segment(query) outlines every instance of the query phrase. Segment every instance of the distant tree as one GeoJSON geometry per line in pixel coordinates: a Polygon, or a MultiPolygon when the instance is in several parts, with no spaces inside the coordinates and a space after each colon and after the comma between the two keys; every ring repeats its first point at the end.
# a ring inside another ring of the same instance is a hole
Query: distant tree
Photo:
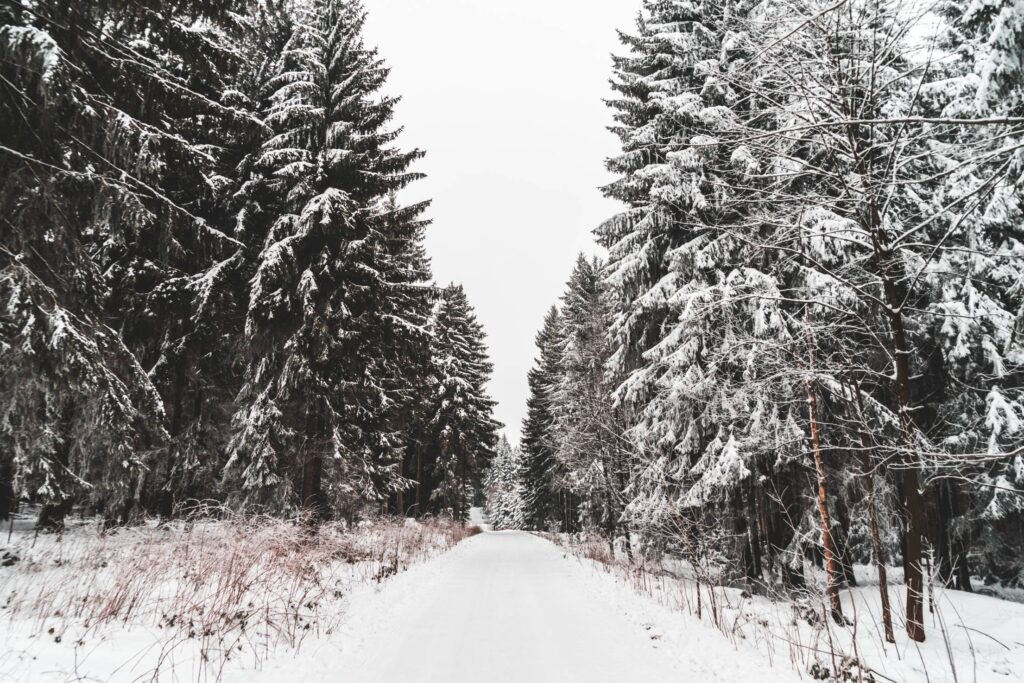
{"type": "Polygon", "coordinates": [[[484,482],[487,517],[495,530],[522,529],[525,522],[525,506],[523,478],[522,453],[518,447],[514,449],[502,435],[484,482]]]}
{"type": "Polygon", "coordinates": [[[450,514],[457,519],[466,519],[475,493],[483,488],[483,475],[493,459],[498,441],[497,431],[500,425],[492,418],[494,403],[488,396],[485,388],[493,368],[487,357],[484,332],[471,307],[461,285],[450,285],[442,291],[433,322],[435,382],[427,427],[429,432],[428,461],[435,486],[429,496],[435,510],[450,514]]]}
{"type": "Polygon", "coordinates": [[[557,307],[552,307],[545,317],[543,326],[536,338],[538,357],[528,376],[529,394],[527,401],[527,415],[523,422],[522,443],[526,505],[525,525],[530,529],[545,530],[557,523],[565,531],[575,530],[577,518],[576,503],[568,489],[558,487],[555,482],[562,478],[555,457],[557,438],[555,430],[555,392],[561,381],[562,344],[561,339],[562,326],[557,307]]]}

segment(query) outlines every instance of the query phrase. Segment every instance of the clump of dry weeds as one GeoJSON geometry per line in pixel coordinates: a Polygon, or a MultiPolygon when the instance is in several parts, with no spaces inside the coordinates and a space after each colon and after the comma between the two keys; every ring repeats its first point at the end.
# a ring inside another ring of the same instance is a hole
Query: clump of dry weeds
{"type": "Polygon", "coordinates": [[[474,532],[460,523],[442,519],[407,522],[380,519],[350,529],[341,524],[325,524],[314,532],[297,520],[286,521],[258,515],[211,514],[207,512],[189,519],[165,524],[151,523],[104,532],[87,525],[61,535],[22,534],[11,541],[21,561],[0,572],[0,604],[9,619],[30,623],[32,628],[56,638],[72,625],[77,633],[92,633],[112,624],[157,628],[163,635],[164,654],[187,642],[198,649],[204,662],[222,662],[240,650],[266,654],[279,647],[298,648],[309,634],[331,633],[342,614],[339,604],[353,584],[380,581],[433,554],[447,549],[474,532]]]}

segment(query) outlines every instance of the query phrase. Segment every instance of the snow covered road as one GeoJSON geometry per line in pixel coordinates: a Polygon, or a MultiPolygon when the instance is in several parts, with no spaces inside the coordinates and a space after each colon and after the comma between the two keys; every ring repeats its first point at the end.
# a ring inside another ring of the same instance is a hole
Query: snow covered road
{"type": "Polygon", "coordinates": [[[738,653],[721,635],[702,624],[678,622],[688,617],[659,609],[542,538],[520,532],[490,532],[473,537],[442,556],[389,580],[377,591],[355,597],[341,629],[310,649],[304,648],[297,660],[268,662],[263,671],[238,679],[248,681],[334,681],[357,683],[393,683],[404,680],[453,683],[486,681],[490,683],[657,683],[672,681],[797,680],[787,672],[770,669],[752,652],[738,653]],[[674,639],[661,627],[670,620],[674,639]]]}
{"type": "Polygon", "coordinates": [[[457,682],[478,680],[520,682],[553,681],[610,682],[678,680],[670,661],[657,650],[650,636],[583,591],[562,551],[547,541],[522,532],[486,533],[467,541],[463,551],[431,585],[422,587],[425,593],[393,632],[385,632],[366,644],[362,663],[353,668],[353,680],[370,683],[406,680],[457,682]]]}

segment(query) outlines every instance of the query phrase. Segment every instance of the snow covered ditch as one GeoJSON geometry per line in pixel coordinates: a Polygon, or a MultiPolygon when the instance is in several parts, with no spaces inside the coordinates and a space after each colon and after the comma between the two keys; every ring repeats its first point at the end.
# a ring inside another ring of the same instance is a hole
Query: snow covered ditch
{"type": "MultiPolygon", "coordinates": [[[[545,535],[595,572],[606,575],[658,606],[683,614],[721,632],[738,651],[759,650],[775,668],[789,667],[815,680],[881,682],[975,683],[1024,681],[1024,604],[988,595],[931,587],[926,602],[927,641],[918,644],[906,637],[902,616],[904,601],[901,569],[889,568],[890,586],[896,642],[886,643],[882,623],[879,589],[873,567],[855,566],[859,586],[841,591],[847,626],[829,620],[823,577],[800,595],[758,596],[740,588],[725,587],[697,581],[692,566],[671,562],[647,565],[631,562],[619,553],[613,553],[605,540],[562,535],[545,535]]],[[[680,626],[678,637],[692,639],[692,628],[680,626]]]]}
{"type": "Polygon", "coordinates": [[[104,532],[96,521],[79,522],[60,535],[36,534],[32,530],[5,529],[0,588],[0,681],[97,680],[101,681],[218,680],[230,669],[255,669],[274,655],[297,651],[307,639],[330,636],[344,617],[348,597],[405,570],[411,565],[452,547],[476,529],[446,520],[365,522],[350,530],[339,524],[326,525],[313,535],[300,524],[259,516],[162,524],[153,523],[104,532]]]}

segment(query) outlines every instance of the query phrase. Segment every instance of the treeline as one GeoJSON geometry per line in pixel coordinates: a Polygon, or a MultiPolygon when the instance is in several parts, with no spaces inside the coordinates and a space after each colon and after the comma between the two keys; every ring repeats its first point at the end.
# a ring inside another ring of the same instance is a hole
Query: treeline
{"type": "Polygon", "coordinates": [[[277,513],[353,519],[365,509],[411,514],[448,512],[462,519],[497,442],[492,405],[483,388],[491,371],[481,328],[461,287],[436,288],[423,246],[425,204],[402,205],[396,194],[420,176],[409,168],[423,153],[396,146],[400,130],[391,124],[396,99],[381,93],[389,71],[362,37],[365,13],[360,0],[43,0],[0,5],[0,512],[5,518],[20,502],[41,505],[40,525],[58,528],[75,505],[123,524],[144,513],[170,516],[200,500],[277,513]]]}
{"type": "Polygon", "coordinates": [[[526,525],[527,500],[523,453],[520,447],[513,447],[503,435],[499,442],[496,453],[486,474],[484,485],[486,517],[494,530],[523,529],[526,525]]]}
{"type": "Polygon", "coordinates": [[[628,54],[614,58],[614,127],[622,152],[606,163],[617,178],[604,192],[627,207],[596,230],[608,261],[579,260],[563,298],[540,331],[523,442],[528,524],[533,527],[599,531],[634,553],[682,555],[710,580],[733,581],[756,591],[799,589],[811,581],[805,569],[811,562],[826,570],[831,613],[841,618],[838,587],[855,582],[853,564],[874,562],[887,606],[886,566],[903,564],[907,587],[905,628],[913,640],[924,640],[923,596],[928,580],[971,591],[973,578],[1024,585],[1024,220],[1020,197],[1024,159],[1023,5],[1007,1],[980,4],[951,0],[927,8],[898,0],[717,2],[645,1],[635,32],[621,35],[628,54]]]}

